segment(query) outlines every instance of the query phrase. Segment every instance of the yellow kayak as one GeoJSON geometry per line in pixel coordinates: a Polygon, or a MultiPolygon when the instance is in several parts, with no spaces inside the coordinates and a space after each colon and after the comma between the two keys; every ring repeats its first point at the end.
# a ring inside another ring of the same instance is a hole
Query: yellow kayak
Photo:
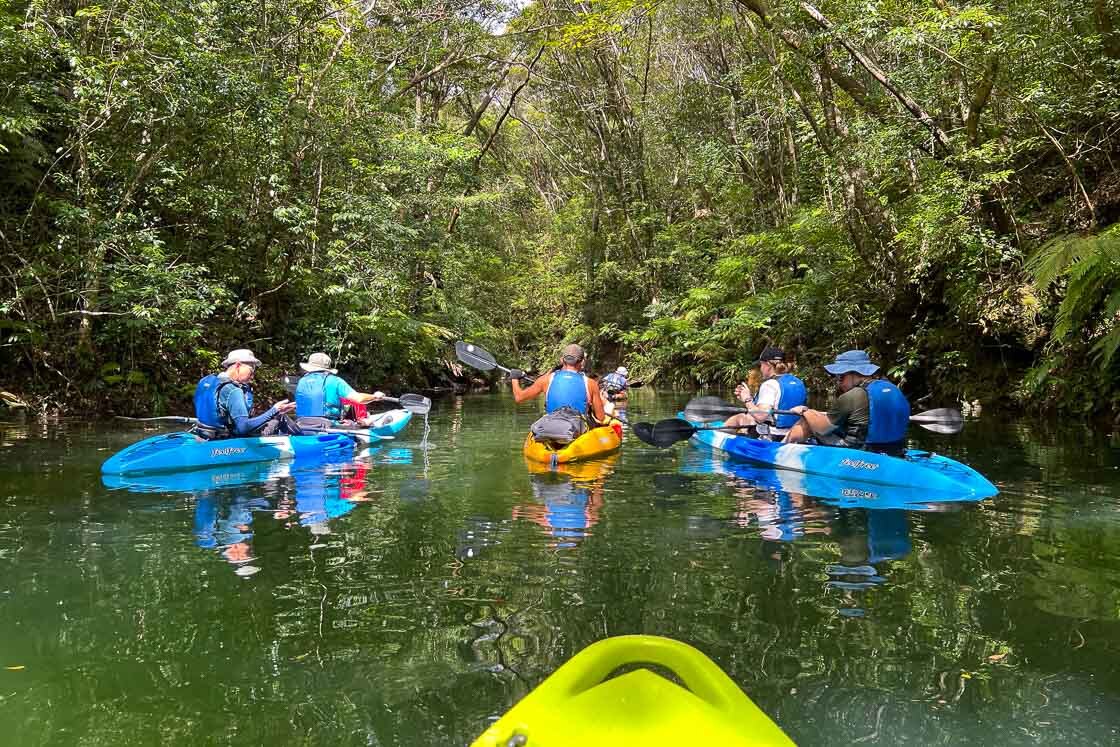
{"type": "Polygon", "coordinates": [[[610,453],[620,448],[622,440],[622,422],[611,418],[606,425],[593,428],[562,448],[556,449],[546,443],[538,441],[531,434],[527,436],[523,449],[526,458],[553,466],[570,462],[590,460],[610,453]]]}
{"type": "Polygon", "coordinates": [[[721,669],[697,649],[669,638],[636,635],[611,638],[592,644],[568,661],[483,733],[471,747],[505,747],[510,744],[531,747],[558,747],[565,744],[583,747],[639,747],[681,745],[718,745],[722,747],[792,746],[793,742],[721,669]],[[646,667],[652,665],[670,671],[684,687],[646,667]],[[620,666],[629,668],[625,673],[610,677],[620,666]]]}

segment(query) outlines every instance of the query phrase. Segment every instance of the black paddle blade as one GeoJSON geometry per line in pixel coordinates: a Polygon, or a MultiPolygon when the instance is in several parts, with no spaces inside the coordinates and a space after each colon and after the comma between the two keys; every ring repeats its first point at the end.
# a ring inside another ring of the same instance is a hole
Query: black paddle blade
{"type": "Polygon", "coordinates": [[[631,425],[632,432],[642,441],[651,445],[655,445],[652,440],[652,436],[653,424],[646,422],[639,422],[631,425]]]}
{"type": "Polygon", "coordinates": [[[692,399],[686,405],[684,409],[685,417],[698,422],[708,422],[726,419],[730,415],[747,412],[744,408],[735,406],[715,396],[705,396],[692,399]]]}
{"type": "Polygon", "coordinates": [[[482,371],[488,371],[492,370],[497,366],[496,361],[490,353],[481,347],[461,341],[456,341],[455,346],[456,354],[459,360],[465,364],[482,371]]]}
{"type": "Polygon", "coordinates": [[[432,403],[430,399],[421,395],[415,394],[402,394],[397,400],[401,408],[413,414],[420,415],[425,415],[430,412],[432,403]]]}
{"type": "Polygon", "coordinates": [[[696,429],[693,425],[684,420],[673,418],[659,421],[655,424],[645,423],[638,423],[632,426],[633,433],[642,441],[658,448],[667,448],[681,441],[687,440],[695,433],[696,429]]]}

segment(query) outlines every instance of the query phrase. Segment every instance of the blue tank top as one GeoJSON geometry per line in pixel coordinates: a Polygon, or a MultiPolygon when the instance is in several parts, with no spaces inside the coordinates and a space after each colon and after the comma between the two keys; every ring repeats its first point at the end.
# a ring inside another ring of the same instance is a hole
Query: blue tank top
{"type": "MultiPolygon", "coordinates": [[[[802,380],[796,376],[787,373],[776,378],[781,388],[781,395],[776,409],[787,410],[807,403],[807,393],[806,388],[802,380]]],[[[789,429],[799,421],[799,415],[776,415],[775,420],[775,426],[781,429],[789,429]]]]}
{"type": "Polygon", "coordinates": [[[551,414],[562,407],[569,407],[581,413],[588,413],[589,405],[585,375],[579,372],[560,369],[552,374],[546,394],[546,412],[551,414]]]}
{"type": "Polygon", "coordinates": [[[868,395],[869,400],[870,422],[865,442],[867,445],[894,444],[904,441],[908,430],[911,409],[908,401],[901,391],[892,383],[883,379],[876,379],[863,385],[868,395]]]}

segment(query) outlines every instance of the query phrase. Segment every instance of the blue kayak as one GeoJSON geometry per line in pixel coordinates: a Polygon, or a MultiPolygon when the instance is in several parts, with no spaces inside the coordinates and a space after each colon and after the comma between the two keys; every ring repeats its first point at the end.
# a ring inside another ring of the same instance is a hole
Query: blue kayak
{"type": "MultiPolygon", "coordinates": [[[[834,479],[856,484],[851,497],[861,500],[874,500],[879,494],[866,486],[882,486],[920,491],[921,500],[927,502],[977,500],[997,495],[998,489],[982,475],[970,467],[947,457],[923,450],[907,450],[904,456],[892,456],[864,450],[803,444],[784,444],[708,429],[696,431],[690,440],[695,445],[715,449],[755,464],[806,475],[834,479]],[[859,496],[860,485],[866,490],[867,495],[859,496]]],[[[823,493],[820,486],[805,485],[807,495],[823,493]]],[[[694,426],[718,427],[720,423],[702,423],[691,421],[694,426]]],[[[901,502],[917,503],[913,493],[901,502]]]]}
{"type": "Polygon", "coordinates": [[[368,441],[393,438],[403,430],[410,422],[413,416],[412,412],[402,409],[393,409],[375,416],[369,428],[349,429],[332,429],[328,432],[351,434],[360,439],[368,441]]]}
{"type": "Polygon", "coordinates": [[[412,413],[402,409],[395,409],[378,415],[370,427],[354,429],[330,429],[326,432],[297,436],[265,436],[211,440],[206,440],[188,432],[157,435],[127,447],[102,464],[101,474],[116,475],[214,468],[230,465],[272,461],[282,459],[323,459],[352,454],[357,442],[370,443],[391,439],[405,428],[412,419],[412,413]]]}
{"type": "Polygon", "coordinates": [[[124,474],[186,470],[296,458],[323,459],[352,453],[356,442],[354,437],[341,433],[293,436],[268,436],[207,440],[187,431],[153,436],[127,447],[104,462],[101,469],[102,474],[124,474]]]}
{"type": "Polygon", "coordinates": [[[824,504],[841,508],[859,508],[871,510],[898,509],[913,511],[946,511],[950,505],[977,502],[991,496],[977,496],[961,492],[954,494],[933,494],[919,486],[884,485],[781,469],[776,469],[735,458],[724,452],[704,450],[692,451],[681,464],[681,473],[722,475],[744,481],[755,487],[777,494],[789,494],[809,497],[824,504]]]}
{"type": "Polygon", "coordinates": [[[341,427],[329,428],[320,432],[342,434],[350,436],[363,442],[373,442],[392,439],[408,425],[412,418],[412,413],[402,409],[394,409],[377,415],[369,427],[341,427]]]}

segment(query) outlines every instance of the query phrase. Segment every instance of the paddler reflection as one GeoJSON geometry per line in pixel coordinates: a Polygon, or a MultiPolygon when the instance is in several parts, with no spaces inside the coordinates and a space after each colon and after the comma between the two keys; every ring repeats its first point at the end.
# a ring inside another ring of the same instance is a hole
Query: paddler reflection
{"type": "Polygon", "coordinates": [[[826,566],[827,587],[840,592],[838,612],[845,617],[861,617],[865,615],[862,593],[876,588],[886,583],[887,561],[899,559],[911,553],[908,512],[898,509],[843,510],[839,511],[834,534],[840,548],[840,560],[826,566]]]}
{"type": "Polygon", "coordinates": [[[563,464],[554,468],[526,459],[526,465],[530,473],[530,483],[535,503],[514,506],[512,515],[514,519],[527,519],[541,526],[551,538],[550,547],[571,548],[590,533],[590,529],[598,522],[602,505],[605,479],[613,470],[619,454],[615,454],[607,458],[592,461],[563,464]]]}
{"type": "Polygon", "coordinates": [[[843,616],[860,617],[865,614],[863,594],[885,584],[889,562],[905,557],[912,551],[909,533],[909,510],[946,510],[954,504],[922,503],[920,491],[854,483],[781,470],[766,469],[700,452],[686,461],[685,472],[722,474],[732,478],[738,501],[734,522],[741,527],[757,525],[761,537],[769,542],[792,543],[812,534],[829,534],[840,553],[839,558],[825,566],[826,588],[839,594],[837,611],[843,616]]]}
{"type": "MultiPolygon", "coordinates": [[[[314,540],[331,532],[331,522],[351,512],[360,503],[371,500],[372,494],[367,482],[370,463],[365,461],[317,461],[235,465],[220,468],[165,474],[102,477],[108,487],[144,493],[190,493],[194,504],[193,533],[197,547],[215,551],[243,577],[260,572],[260,553],[254,549],[255,524],[259,530],[261,521],[278,521],[286,529],[307,528],[314,540]]],[[[393,449],[377,456],[377,461],[398,464],[412,460],[408,449],[393,449]]]]}

